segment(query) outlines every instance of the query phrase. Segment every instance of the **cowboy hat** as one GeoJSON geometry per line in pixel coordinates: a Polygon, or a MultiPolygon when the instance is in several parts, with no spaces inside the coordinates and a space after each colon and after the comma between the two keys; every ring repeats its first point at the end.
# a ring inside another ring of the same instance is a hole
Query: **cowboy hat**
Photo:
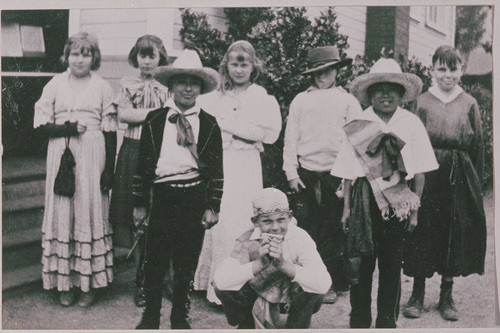
{"type": "Polygon", "coordinates": [[[405,92],[401,99],[403,103],[413,100],[421,93],[423,84],[420,78],[414,74],[408,73],[403,73],[399,64],[394,59],[386,58],[381,58],[372,66],[369,73],[361,75],[353,80],[350,86],[350,92],[364,105],[370,105],[371,103],[370,99],[367,93],[369,87],[377,83],[386,82],[398,84],[405,88],[405,92]]]}
{"type": "Polygon", "coordinates": [[[218,73],[214,69],[203,66],[197,52],[193,50],[185,49],[181,55],[169,66],[160,66],[155,69],[153,73],[155,79],[167,87],[168,81],[173,76],[182,74],[194,76],[200,79],[203,83],[201,94],[208,93],[216,88],[218,80],[218,73]]]}
{"type": "Polygon", "coordinates": [[[334,66],[338,68],[346,66],[352,64],[352,59],[349,58],[341,60],[339,54],[338,49],[334,46],[325,46],[319,47],[313,49],[308,52],[307,60],[311,68],[301,73],[304,74],[308,74],[313,72],[318,71],[331,66],[334,66]]]}

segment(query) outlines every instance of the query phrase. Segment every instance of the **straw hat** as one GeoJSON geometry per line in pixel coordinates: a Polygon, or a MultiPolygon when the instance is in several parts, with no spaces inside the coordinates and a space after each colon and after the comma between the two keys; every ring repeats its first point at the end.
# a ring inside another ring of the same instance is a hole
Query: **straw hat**
{"type": "Polygon", "coordinates": [[[353,80],[350,86],[350,92],[364,105],[370,105],[371,102],[367,93],[368,88],[374,84],[384,82],[394,83],[403,86],[405,90],[405,93],[402,98],[402,102],[407,102],[416,98],[422,92],[423,83],[419,77],[410,73],[403,73],[399,64],[394,59],[386,58],[381,58],[372,66],[369,73],[361,75],[353,80]]]}
{"type": "Polygon", "coordinates": [[[168,85],[168,80],[173,76],[182,74],[195,76],[200,79],[203,83],[201,94],[208,93],[216,88],[218,80],[218,73],[214,69],[203,66],[197,52],[193,50],[185,49],[181,55],[169,66],[160,66],[155,69],[153,73],[156,80],[166,86],[168,85]]]}
{"type": "Polygon", "coordinates": [[[275,188],[265,188],[258,193],[253,199],[252,203],[253,205],[254,216],[258,216],[258,215],[276,212],[289,212],[289,205],[287,196],[281,191],[275,188]]]}
{"type": "Polygon", "coordinates": [[[309,51],[307,58],[308,63],[311,68],[301,73],[303,74],[307,74],[324,69],[324,68],[329,67],[334,65],[339,68],[352,64],[352,59],[348,58],[341,61],[338,49],[334,46],[324,46],[315,48],[309,51]]]}

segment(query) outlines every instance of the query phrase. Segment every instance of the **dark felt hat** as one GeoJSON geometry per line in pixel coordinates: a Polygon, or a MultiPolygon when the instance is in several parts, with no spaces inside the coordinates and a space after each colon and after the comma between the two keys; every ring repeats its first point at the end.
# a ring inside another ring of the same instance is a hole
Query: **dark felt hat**
{"type": "Polygon", "coordinates": [[[338,67],[338,68],[350,65],[353,60],[348,58],[341,60],[338,50],[335,46],[324,46],[315,48],[309,51],[307,59],[309,64],[310,68],[301,74],[307,74],[324,69],[324,68],[332,66],[338,67]]]}

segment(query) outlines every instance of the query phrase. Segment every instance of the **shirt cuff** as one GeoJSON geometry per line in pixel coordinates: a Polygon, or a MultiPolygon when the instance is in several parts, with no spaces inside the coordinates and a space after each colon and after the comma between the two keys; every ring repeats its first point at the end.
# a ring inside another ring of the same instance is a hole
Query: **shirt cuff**
{"type": "Polygon", "coordinates": [[[286,170],[285,172],[287,179],[287,181],[290,181],[295,179],[300,178],[296,169],[292,169],[294,170],[286,170]]]}

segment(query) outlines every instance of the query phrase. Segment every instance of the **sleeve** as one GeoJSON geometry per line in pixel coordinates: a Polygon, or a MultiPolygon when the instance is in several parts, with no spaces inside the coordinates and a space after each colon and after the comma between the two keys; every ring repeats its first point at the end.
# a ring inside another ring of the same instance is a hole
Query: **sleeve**
{"type": "Polygon", "coordinates": [[[415,123],[413,127],[414,131],[411,144],[412,144],[411,150],[412,152],[412,165],[411,170],[413,174],[429,172],[438,169],[439,165],[436,159],[434,151],[427,132],[421,120],[415,115],[415,123]]]}
{"type": "Polygon", "coordinates": [[[299,178],[298,171],[297,171],[299,166],[298,159],[298,145],[300,138],[299,130],[300,112],[300,100],[298,95],[292,102],[290,106],[288,118],[285,130],[283,153],[283,170],[285,171],[287,179],[289,181],[293,179],[299,178]]]}
{"type": "Polygon", "coordinates": [[[42,94],[39,100],[35,103],[34,108],[34,120],[33,127],[36,128],[40,127],[41,125],[50,124],[54,123],[55,119],[54,116],[55,110],[55,106],[57,90],[57,83],[58,75],[49,81],[43,89],[42,94]]]}
{"type": "Polygon", "coordinates": [[[481,115],[477,102],[474,100],[469,112],[469,119],[474,133],[474,137],[472,145],[469,154],[474,165],[476,171],[478,175],[480,181],[483,182],[484,164],[484,140],[483,135],[481,115]]]}
{"type": "Polygon", "coordinates": [[[150,198],[151,178],[149,174],[150,167],[149,166],[153,164],[154,153],[152,147],[150,126],[143,126],[140,141],[137,168],[133,177],[132,186],[132,192],[134,199],[134,207],[147,207],[149,210],[150,198]]]}
{"type": "Polygon", "coordinates": [[[102,88],[102,109],[101,126],[101,130],[105,132],[116,132],[118,129],[117,111],[114,103],[113,92],[112,88],[108,82],[104,81],[102,88]]]}
{"type": "Polygon", "coordinates": [[[316,245],[310,236],[305,231],[304,233],[300,248],[300,252],[298,262],[295,266],[296,272],[293,281],[298,283],[303,288],[305,292],[320,294],[326,294],[328,291],[332,283],[331,278],[319,254],[316,249],[316,245]]]}
{"type": "Polygon", "coordinates": [[[348,93],[349,99],[348,106],[346,114],[345,121],[344,125],[359,117],[363,111],[361,106],[359,102],[353,95],[349,94],[348,93]]]}
{"type": "Polygon", "coordinates": [[[214,282],[218,290],[231,290],[236,291],[241,289],[247,281],[253,278],[252,263],[250,260],[247,249],[241,241],[237,240],[230,256],[224,259],[223,261],[216,270],[214,276],[214,282]]]}
{"type": "Polygon", "coordinates": [[[252,108],[243,112],[226,113],[218,118],[219,124],[222,130],[245,139],[270,144],[274,143],[278,138],[281,128],[281,117],[279,105],[273,96],[264,95],[246,108],[252,108]]]}
{"type": "Polygon", "coordinates": [[[337,156],[331,171],[331,175],[339,178],[353,180],[359,177],[365,177],[364,171],[357,157],[353,147],[348,141],[346,136],[344,132],[343,143],[337,156]]]}

